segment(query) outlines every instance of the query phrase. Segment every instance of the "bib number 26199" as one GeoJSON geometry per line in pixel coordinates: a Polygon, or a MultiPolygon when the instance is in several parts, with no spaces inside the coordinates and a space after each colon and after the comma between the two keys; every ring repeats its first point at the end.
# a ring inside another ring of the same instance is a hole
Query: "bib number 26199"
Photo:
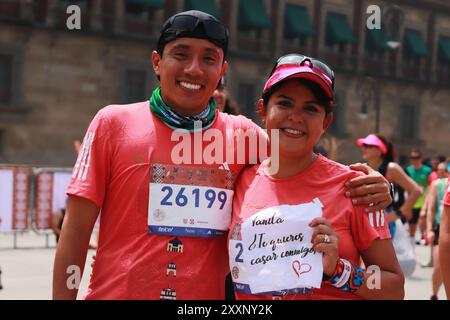
{"type": "Polygon", "coordinates": [[[226,192],[222,191],[217,192],[212,189],[207,189],[203,191],[198,188],[194,188],[187,192],[185,187],[181,187],[178,191],[171,186],[162,186],[161,191],[165,194],[161,201],[159,205],[166,206],[173,206],[175,202],[175,206],[183,207],[194,204],[195,208],[203,207],[212,208],[217,202],[220,210],[222,210],[225,205],[227,200],[227,196],[226,192]]]}

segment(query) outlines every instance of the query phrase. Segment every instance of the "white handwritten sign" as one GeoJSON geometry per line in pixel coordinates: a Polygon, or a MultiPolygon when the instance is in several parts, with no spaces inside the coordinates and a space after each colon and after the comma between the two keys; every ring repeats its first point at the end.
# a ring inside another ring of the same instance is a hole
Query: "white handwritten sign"
{"type": "Polygon", "coordinates": [[[297,205],[285,205],[268,208],[256,213],[241,223],[234,225],[229,245],[230,255],[230,263],[235,289],[240,292],[252,294],[299,293],[298,288],[320,288],[323,273],[322,254],[313,251],[311,241],[313,229],[307,225],[315,218],[322,216],[322,205],[319,199],[315,199],[311,202],[297,205]]]}

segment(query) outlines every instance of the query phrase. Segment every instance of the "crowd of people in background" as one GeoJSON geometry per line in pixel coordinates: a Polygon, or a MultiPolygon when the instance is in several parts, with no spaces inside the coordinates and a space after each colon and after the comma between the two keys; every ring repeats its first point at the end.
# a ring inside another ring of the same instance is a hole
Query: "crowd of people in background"
{"type": "Polygon", "coordinates": [[[400,225],[407,229],[411,248],[413,253],[416,245],[425,245],[430,246],[430,261],[419,261],[413,260],[413,266],[406,266],[403,258],[398,257],[406,275],[412,274],[416,263],[420,263],[422,267],[433,267],[430,300],[437,300],[439,290],[442,284],[441,270],[439,260],[439,233],[444,195],[449,173],[449,159],[442,155],[432,157],[424,159],[421,151],[417,149],[411,150],[409,157],[409,164],[403,168],[395,162],[394,146],[386,138],[371,133],[366,138],[358,139],[357,144],[361,147],[363,159],[372,167],[382,173],[394,186],[395,191],[392,205],[386,209],[389,217],[391,235],[395,239],[396,227],[400,224],[394,224],[397,219],[403,221],[400,225]],[[417,236],[417,226],[420,228],[417,236]]]}

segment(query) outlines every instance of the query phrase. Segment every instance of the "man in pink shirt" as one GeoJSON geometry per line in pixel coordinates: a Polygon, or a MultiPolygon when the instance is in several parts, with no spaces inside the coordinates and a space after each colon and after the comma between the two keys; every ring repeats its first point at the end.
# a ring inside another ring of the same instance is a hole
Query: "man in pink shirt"
{"type": "Polygon", "coordinates": [[[441,273],[443,280],[444,286],[446,291],[447,299],[450,299],[450,176],[449,179],[444,197],[443,204],[444,204],[441,218],[439,242],[439,255],[441,267],[441,273]]]}
{"type": "MultiPolygon", "coordinates": [[[[91,231],[101,209],[98,247],[86,299],[224,299],[225,276],[228,271],[226,237],[230,220],[235,178],[248,163],[257,163],[250,153],[250,142],[241,158],[239,151],[230,147],[236,140],[235,132],[244,132],[266,142],[260,128],[247,118],[219,113],[212,98],[214,91],[227,69],[228,30],[216,18],[199,11],[189,11],[172,16],[163,26],[157,50],[152,53],[153,68],[161,84],[155,89],[149,101],[125,105],[111,105],[100,110],[88,128],[67,192],[69,196],[66,216],[55,258],[53,286],[53,298],[58,299],[76,299],[78,285],[68,286],[68,270],[78,269],[82,275],[91,231]]],[[[364,177],[351,181],[351,187],[365,186],[348,190],[358,203],[374,203],[374,210],[386,207],[391,201],[386,181],[379,174],[371,173],[364,177]]]]}

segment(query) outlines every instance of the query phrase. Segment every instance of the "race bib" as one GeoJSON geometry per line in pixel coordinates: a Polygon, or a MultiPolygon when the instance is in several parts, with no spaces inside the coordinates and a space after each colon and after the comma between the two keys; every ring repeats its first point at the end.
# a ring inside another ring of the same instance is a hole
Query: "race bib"
{"type": "Polygon", "coordinates": [[[234,173],[226,170],[157,164],[153,164],[151,168],[151,175],[149,193],[148,231],[152,234],[201,237],[214,237],[226,235],[231,221],[231,217],[234,182],[234,173]]]}
{"type": "Polygon", "coordinates": [[[320,288],[323,274],[322,254],[313,251],[311,240],[314,229],[307,226],[314,218],[322,216],[322,205],[319,199],[315,199],[311,202],[297,205],[285,205],[268,208],[256,213],[240,223],[234,225],[229,245],[229,253],[231,273],[236,291],[248,294],[277,295],[311,293],[311,288],[320,288]]]}

